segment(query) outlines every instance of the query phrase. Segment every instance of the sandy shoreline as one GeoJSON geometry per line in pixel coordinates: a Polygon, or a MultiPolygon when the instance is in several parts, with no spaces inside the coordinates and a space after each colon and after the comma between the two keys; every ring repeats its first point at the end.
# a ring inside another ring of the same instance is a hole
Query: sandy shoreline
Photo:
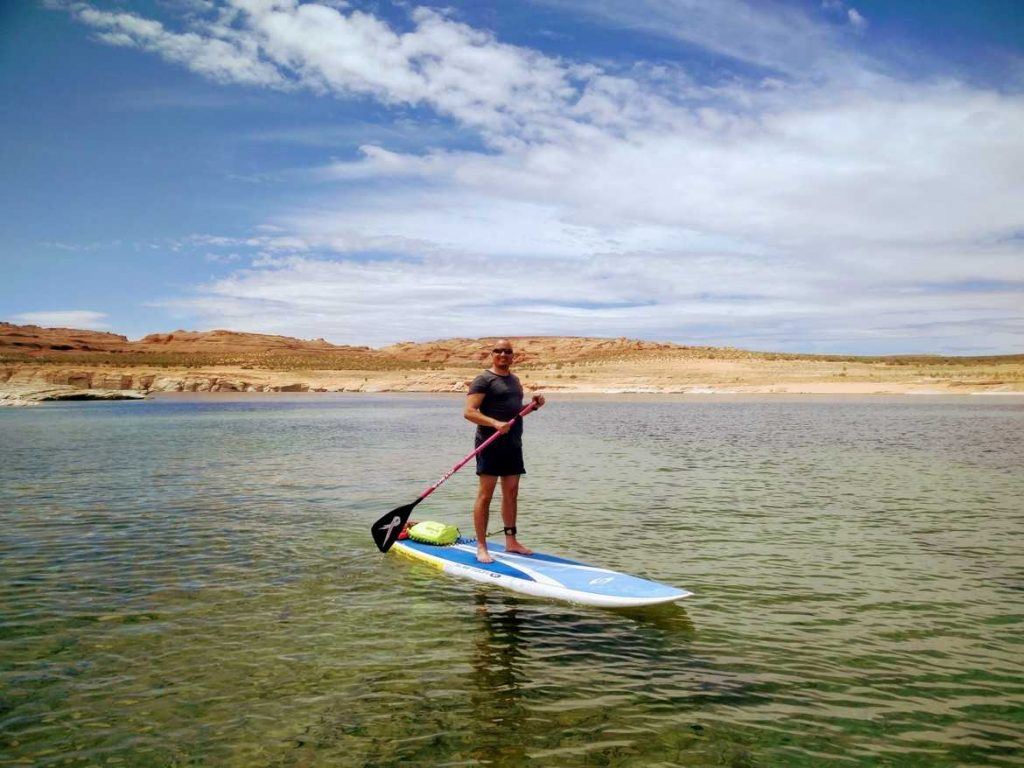
{"type": "MultiPolygon", "coordinates": [[[[850,393],[810,394],[748,393],[681,394],[677,393],[633,393],[560,392],[548,394],[548,404],[555,404],[559,402],[656,403],[764,402],[875,403],[904,403],[918,401],[928,403],[975,402],[994,401],[1024,405],[1024,393],[1013,393],[1008,397],[989,397],[979,393],[942,394],[921,398],[916,397],[911,393],[890,393],[866,394],[850,393]]],[[[335,398],[368,399],[412,399],[430,397],[451,402],[454,407],[461,407],[463,395],[456,393],[389,392],[382,393],[154,393],[147,396],[147,400],[157,402],[203,403],[282,402],[314,402],[319,398],[330,400],[335,398]]]]}
{"type": "MultiPolygon", "coordinates": [[[[893,403],[917,400],[939,403],[990,400],[1024,404],[1024,392],[813,392],[742,392],[720,391],[688,392],[624,392],[620,391],[592,392],[561,391],[548,394],[549,402],[570,401],[655,403],[710,402],[792,401],[893,403]]],[[[374,392],[150,392],[127,391],[114,396],[107,390],[83,390],[72,396],[52,397],[49,390],[38,393],[28,393],[27,397],[6,390],[0,384],[0,407],[32,407],[60,402],[127,400],[175,402],[221,402],[285,401],[298,402],[341,396],[356,398],[393,397],[421,397],[430,395],[461,402],[462,394],[451,392],[416,392],[410,391],[374,392]]]]}
{"type": "MultiPolygon", "coordinates": [[[[698,357],[675,354],[659,354],[642,357],[532,364],[514,368],[527,390],[549,394],[722,396],[727,395],[1001,395],[1024,395],[1024,365],[1014,361],[889,363],[873,361],[698,357]]],[[[484,366],[464,364],[428,367],[394,367],[384,370],[270,369],[253,365],[171,366],[101,364],[15,363],[0,366],[0,404],[23,405],[54,395],[59,398],[114,398],[121,392],[127,397],[160,393],[295,393],[318,392],[361,393],[465,393],[470,381],[484,366]]]]}

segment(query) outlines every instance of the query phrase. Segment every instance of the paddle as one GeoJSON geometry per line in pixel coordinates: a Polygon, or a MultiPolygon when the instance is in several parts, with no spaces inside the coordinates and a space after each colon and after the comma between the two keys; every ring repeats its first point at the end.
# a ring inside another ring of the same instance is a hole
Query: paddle
{"type": "MultiPolygon", "coordinates": [[[[405,526],[413,509],[463,466],[502,435],[502,433],[495,432],[473,451],[466,456],[447,472],[435,483],[424,491],[414,502],[396,508],[376,521],[370,529],[375,543],[379,550],[386,553],[394,543],[405,526]]],[[[517,416],[509,421],[510,426],[518,418],[522,418],[537,407],[535,402],[531,402],[520,411],[517,416]]]]}

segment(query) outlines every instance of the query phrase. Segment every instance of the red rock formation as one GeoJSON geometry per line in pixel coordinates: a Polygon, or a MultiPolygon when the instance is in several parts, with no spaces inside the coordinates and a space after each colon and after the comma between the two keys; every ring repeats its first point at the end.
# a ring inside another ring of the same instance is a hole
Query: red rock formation
{"type": "Polygon", "coordinates": [[[209,331],[189,331],[179,330],[164,334],[158,333],[148,335],[127,345],[127,351],[158,351],[192,353],[201,352],[218,352],[232,354],[256,353],[275,351],[301,351],[321,352],[348,351],[371,352],[370,348],[331,344],[323,339],[307,340],[275,335],[248,333],[217,329],[209,331]]]}
{"type": "Polygon", "coordinates": [[[156,333],[132,342],[122,335],[95,331],[62,328],[45,328],[30,325],[22,326],[0,322],[0,353],[6,352],[34,357],[59,355],[63,353],[136,353],[155,352],[189,354],[210,353],[238,355],[276,352],[305,353],[358,353],[364,355],[376,355],[376,351],[364,346],[334,345],[322,339],[306,340],[283,336],[236,332],[227,330],[197,331],[180,330],[169,333],[156,333]]]}
{"type": "MultiPolygon", "coordinates": [[[[316,354],[357,353],[363,356],[390,358],[400,361],[455,366],[489,364],[490,352],[498,338],[490,337],[478,339],[456,338],[424,342],[404,342],[379,349],[332,344],[322,339],[306,340],[276,335],[235,332],[230,330],[192,331],[178,330],[168,333],[154,333],[132,342],[124,336],[102,332],[14,325],[0,322],[0,351],[38,356],[59,354],[63,352],[156,353],[242,355],[268,353],[316,354]]],[[[581,362],[619,356],[641,356],[686,349],[677,345],[626,339],[533,336],[512,338],[518,365],[530,363],[546,364],[581,362]]]]}
{"type": "MultiPolygon", "coordinates": [[[[534,337],[513,337],[509,339],[516,350],[516,363],[561,363],[592,360],[597,356],[604,358],[629,355],[659,353],[687,349],[678,345],[620,338],[614,339],[579,337],[534,337]]],[[[421,362],[453,364],[489,363],[492,347],[499,337],[489,337],[478,339],[458,338],[419,343],[405,342],[382,348],[380,351],[403,360],[421,362]]]]}
{"type": "Polygon", "coordinates": [[[126,336],[97,331],[61,328],[45,328],[33,325],[16,325],[0,321],[0,349],[28,353],[48,353],[72,351],[117,351],[129,342],[126,336]]]}

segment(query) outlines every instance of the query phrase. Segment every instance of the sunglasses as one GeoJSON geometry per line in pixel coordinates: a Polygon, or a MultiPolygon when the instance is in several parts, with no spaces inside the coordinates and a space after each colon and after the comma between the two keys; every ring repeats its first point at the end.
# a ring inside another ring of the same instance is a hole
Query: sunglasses
{"type": "Polygon", "coordinates": [[[492,350],[493,354],[510,354],[508,355],[514,354],[513,349],[509,348],[495,348],[492,350]]]}

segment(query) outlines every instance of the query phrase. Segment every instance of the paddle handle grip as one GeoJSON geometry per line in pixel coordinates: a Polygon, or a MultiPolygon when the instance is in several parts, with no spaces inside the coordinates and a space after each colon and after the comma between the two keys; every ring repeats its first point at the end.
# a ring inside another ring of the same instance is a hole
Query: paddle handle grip
{"type": "MultiPolygon", "coordinates": [[[[503,435],[497,431],[472,451],[447,472],[436,482],[428,488],[417,498],[416,503],[426,498],[448,479],[473,458],[488,447],[492,443],[503,435]]],[[[537,408],[536,402],[532,401],[507,423],[511,425],[518,419],[523,417],[537,408]]]]}

